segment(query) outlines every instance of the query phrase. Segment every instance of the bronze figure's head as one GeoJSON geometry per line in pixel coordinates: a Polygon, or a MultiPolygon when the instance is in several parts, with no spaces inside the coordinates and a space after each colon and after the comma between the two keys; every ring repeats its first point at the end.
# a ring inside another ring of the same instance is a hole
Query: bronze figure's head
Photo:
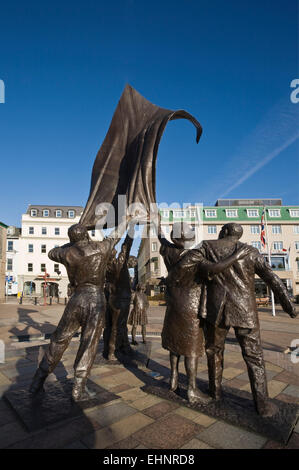
{"type": "Polygon", "coordinates": [[[87,229],[85,226],[79,223],[71,226],[68,230],[68,235],[71,242],[72,243],[74,243],[85,240],[89,240],[89,237],[87,229]]]}
{"type": "Polygon", "coordinates": [[[219,234],[219,239],[230,237],[234,238],[239,239],[242,237],[243,233],[243,229],[241,225],[236,223],[230,223],[223,225],[219,234]]]}

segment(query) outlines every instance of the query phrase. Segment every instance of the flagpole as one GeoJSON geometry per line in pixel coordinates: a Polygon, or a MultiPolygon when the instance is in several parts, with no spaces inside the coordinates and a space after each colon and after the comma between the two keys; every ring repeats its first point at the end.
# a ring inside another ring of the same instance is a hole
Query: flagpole
{"type": "MultiPolygon", "coordinates": [[[[270,246],[268,232],[267,217],[266,212],[266,208],[264,205],[264,215],[266,230],[266,235],[268,250],[268,258],[270,266],[271,268],[271,263],[270,246]]],[[[276,316],[275,308],[274,295],[273,291],[270,289],[271,296],[272,310],[272,315],[275,316],[276,316]]]]}

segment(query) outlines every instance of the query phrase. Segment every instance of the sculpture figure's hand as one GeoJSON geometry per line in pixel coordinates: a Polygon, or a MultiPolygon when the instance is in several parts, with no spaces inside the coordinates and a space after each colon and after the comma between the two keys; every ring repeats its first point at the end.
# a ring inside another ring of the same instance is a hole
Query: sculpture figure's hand
{"type": "Polygon", "coordinates": [[[291,318],[296,318],[298,314],[294,305],[292,304],[291,303],[291,307],[287,313],[288,313],[291,318]]]}

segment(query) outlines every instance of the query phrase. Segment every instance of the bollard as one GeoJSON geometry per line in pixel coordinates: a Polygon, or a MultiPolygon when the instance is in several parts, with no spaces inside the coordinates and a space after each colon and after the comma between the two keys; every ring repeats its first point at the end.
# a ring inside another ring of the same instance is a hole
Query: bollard
{"type": "Polygon", "coordinates": [[[34,305],[37,305],[37,297],[35,297],[34,300],[34,305]]]}
{"type": "Polygon", "coordinates": [[[51,306],[52,304],[52,297],[49,298],[50,304],[51,306]]]}

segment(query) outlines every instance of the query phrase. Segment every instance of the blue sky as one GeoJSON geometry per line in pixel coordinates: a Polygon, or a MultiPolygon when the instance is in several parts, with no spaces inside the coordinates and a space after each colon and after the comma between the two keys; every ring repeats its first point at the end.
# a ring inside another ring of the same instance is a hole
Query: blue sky
{"type": "Polygon", "coordinates": [[[0,104],[0,151],[1,159],[0,220],[9,224],[20,224],[20,218],[29,203],[46,204],[85,205],[89,191],[91,171],[94,159],[108,129],[112,115],[125,84],[129,83],[155,104],[172,109],[185,109],[195,115],[204,128],[202,138],[196,146],[194,127],[186,121],[171,122],[164,133],[158,154],[157,177],[157,199],[161,202],[200,202],[213,205],[218,197],[282,197],[285,204],[298,204],[299,104],[290,103],[290,81],[298,77],[298,13],[296,0],[247,0],[237,1],[175,0],[169,1],[119,0],[104,2],[86,0],[39,2],[2,1],[0,16],[0,79],[4,80],[6,88],[6,104],[0,104]]]}

